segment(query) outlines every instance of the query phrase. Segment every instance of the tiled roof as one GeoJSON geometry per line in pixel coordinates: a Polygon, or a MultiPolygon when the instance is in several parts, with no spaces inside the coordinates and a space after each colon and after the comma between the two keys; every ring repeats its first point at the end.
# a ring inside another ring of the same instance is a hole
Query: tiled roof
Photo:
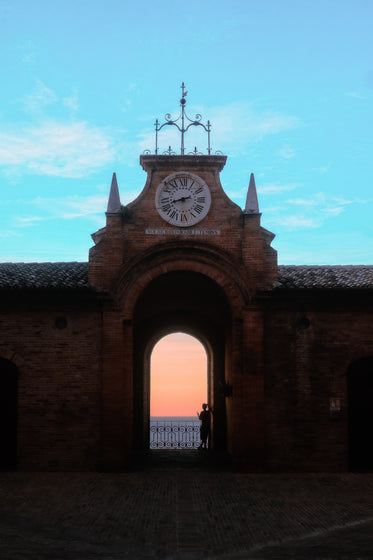
{"type": "Polygon", "coordinates": [[[0,263],[0,289],[80,289],[89,288],[88,277],[88,263],[84,262],[59,262],[55,263],[48,262],[44,263],[0,263]]]}
{"type": "MultiPolygon", "coordinates": [[[[86,289],[90,288],[88,280],[88,262],[62,262],[48,263],[0,263],[0,289],[86,289]]],[[[279,265],[278,270],[278,280],[275,285],[275,289],[316,289],[339,288],[373,288],[373,266],[358,265],[354,266],[323,266],[279,265]]]]}
{"type": "Polygon", "coordinates": [[[373,266],[358,265],[340,266],[298,266],[280,265],[278,268],[278,281],[275,286],[276,288],[297,289],[319,289],[338,288],[342,289],[357,288],[373,288],[373,266]]]}

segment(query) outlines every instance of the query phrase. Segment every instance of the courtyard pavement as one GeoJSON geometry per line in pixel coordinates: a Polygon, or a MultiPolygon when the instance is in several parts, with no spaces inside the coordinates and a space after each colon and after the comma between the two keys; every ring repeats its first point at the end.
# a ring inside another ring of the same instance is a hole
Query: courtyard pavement
{"type": "Polygon", "coordinates": [[[0,473],[0,560],[201,560],[285,560],[289,559],[330,560],[371,560],[373,556],[373,474],[239,474],[230,472],[229,467],[215,466],[213,457],[196,450],[184,451],[152,452],[153,461],[130,473],[0,473]]]}

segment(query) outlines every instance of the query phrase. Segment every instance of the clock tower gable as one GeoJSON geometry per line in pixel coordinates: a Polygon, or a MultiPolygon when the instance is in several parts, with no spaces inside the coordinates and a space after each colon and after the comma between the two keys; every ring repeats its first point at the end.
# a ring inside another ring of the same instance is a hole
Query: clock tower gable
{"type": "Polygon", "coordinates": [[[155,154],[145,153],[140,156],[140,164],[147,175],[144,187],[136,199],[125,206],[120,205],[119,191],[115,173],[113,177],[106,217],[106,227],[92,235],[95,245],[90,252],[90,280],[93,285],[107,289],[114,290],[122,269],[128,269],[128,264],[154,251],[176,245],[185,258],[193,245],[223,251],[236,267],[242,267],[244,275],[250,274],[252,289],[271,289],[277,273],[277,253],[269,246],[274,236],[260,225],[260,215],[254,176],[251,175],[244,211],[228,197],[221,184],[220,175],[226,164],[227,156],[219,153],[212,154],[210,146],[210,121],[203,125],[200,114],[191,119],[185,112],[186,94],[185,87],[182,83],[181,114],[174,120],[168,113],[162,125],[156,119],[155,154]],[[161,130],[172,126],[181,132],[180,156],[170,149],[160,155],[158,147],[158,137],[161,130]],[[190,127],[207,132],[208,147],[206,156],[202,154],[195,148],[194,152],[185,153],[184,138],[190,127]]]}
{"type": "Polygon", "coordinates": [[[140,163],[147,175],[145,186],[137,198],[126,206],[120,205],[119,191],[115,173],[113,178],[106,217],[106,227],[92,235],[95,245],[90,252],[90,280],[93,285],[109,290],[113,289],[123,267],[127,267],[128,263],[163,247],[176,246],[186,255],[193,245],[217,248],[224,253],[252,279],[251,289],[271,289],[277,273],[277,252],[270,246],[274,235],[261,227],[254,176],[251,176],[246,205],[244,211],[228,197],[221,184],[220,173],[225,165],[227,157],[223,155],[189,156],[155,155],[141,155],[140,163]]]}

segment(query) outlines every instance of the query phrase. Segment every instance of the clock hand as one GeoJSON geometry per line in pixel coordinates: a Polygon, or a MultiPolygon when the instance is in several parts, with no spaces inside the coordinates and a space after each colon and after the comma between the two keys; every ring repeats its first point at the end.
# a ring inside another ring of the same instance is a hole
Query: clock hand
{"type": "Polygon", "coordinates": [[[182,201],[180,202],[185,202],[186,200],[191,198],[190,194],[189,196],[185,197],[182,197],[176,200],[173,200],[172,203],[176,203],[182,201]]]}

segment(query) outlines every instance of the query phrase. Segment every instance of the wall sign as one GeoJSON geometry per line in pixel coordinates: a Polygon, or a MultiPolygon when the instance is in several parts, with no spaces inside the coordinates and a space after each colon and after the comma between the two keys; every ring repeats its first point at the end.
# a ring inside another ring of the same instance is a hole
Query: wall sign
{"type": "Polygon", "coordinates": [[[148,228],[144,231],[148,235],[178,235],[189,236],[187,235],[194,236],[199,235],[203,236],[220,235],[220,230],[190,229],[153,229],[148,228]]]}
{"type": "Polygon", "coordinates": [[[330,398],[330,412],[340,412],[341,408],[341,402],[340,398],[330,398]]]}

